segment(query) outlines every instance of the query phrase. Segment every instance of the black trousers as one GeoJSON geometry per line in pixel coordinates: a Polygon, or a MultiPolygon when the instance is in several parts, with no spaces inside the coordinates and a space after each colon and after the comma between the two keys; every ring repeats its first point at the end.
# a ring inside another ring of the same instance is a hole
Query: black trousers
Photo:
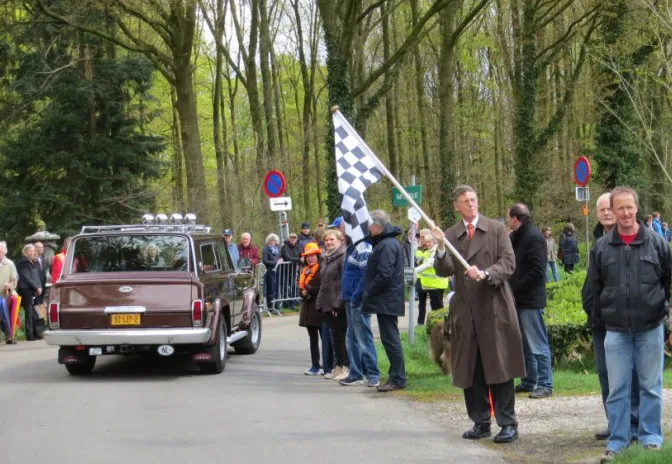
{"type": "Polygon", "coordinates": [[[565,272],[569,273],[567,274],[572,274],[575,266],[574,264],[564,264],[563,267],[564,265],[565,272]]]}
{"type": "Polygon", "coordinates": [[[346,347],[347,315],[345,310],[340,310],[335,317],[331,311],[325,313],[325,319],[332,333],[334,345],[335,357],[336,365],[345,366],[349,366],[349,360],[346,347]]]}
{"type": "Polygon", "coordinates": [[[389,315],[377,314],[378,323],[381,341],[384,347],[385,351],[390,363],[388,381],[402,387],[406,386],[405,365],[403,353],[398,327],[398,317],[389,315]]]}
{"type": "Polygon", "coordinates": [[[490,424],[491,420],[489,395],[491,391],[494,404],[496,422],[501,427],[512,425],[516,426],[514,380],[512,379],[504,383],[499,384],[487,385],[480,353],[480,350],[477,354],[473,383],[472,387],[464,390],[465,401],[469,418],[476,424],[490,424]]]}
{"type": "Polygon", "coordinates": [[[320,367],[320,350],[319,346],[320,332],[320,327],[312,327],[308,326],[310,327],[306,327],[309,335],[310,345],[310,350],[312,367],[320,367]]]}
{"type": "Polygon", "coordinates": [[[444,289],[432,289],[430,290],[421,290],[419,294],[419,309],[417,323],[419,325],[425,325],[426,307],[427,298],[429,295],[431,310],[435,310],[443,308],[443,299],[444,289]]]}
{"type": "Polygon", "coordinates": [[[32,292],[24,289],[19,289],[18,292],[22,299],[21,303],[24,310],[24,316],[26,339],[31,340],[39,338],[37,323],[38,321],[38,316],[34,308],[34,299],[36,295],[32,292]]]}

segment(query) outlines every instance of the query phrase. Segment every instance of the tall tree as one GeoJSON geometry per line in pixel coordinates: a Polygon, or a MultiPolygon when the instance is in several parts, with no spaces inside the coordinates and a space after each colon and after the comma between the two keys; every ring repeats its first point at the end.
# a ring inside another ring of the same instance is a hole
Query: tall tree
{"type": "Polygon", "coordinates": [[[89,34],[98,36],[130,51],[142,54],[153,63],[155,67],[176,90],[176,106],[180,121],[181,138],[186,164],[188,206],[200,216],[208,219],[207,198],[196,97],[194,91],[192,56],[197,15],[197,0],[176,0],[164,3],[154,0],[143,2],[135,0],[120,0],[113,2],[105,2],[98,5],[88,3],[86,8],[97,8],[111,19],[122,33],[111,33],[86,21],[86,15],[92,11],[84,11],[76,4],[68,5],[68,9],[57,9],[49,5],[43,0],[35,0],[40,10],[47,16],[89,34]],[[134,18],[143,28],[129,27],[127,18],[134,18]],[[146,37],[150,31],[155,39],[146,37]],[[160,45],[155,45],[158,39],[160,45]]]}

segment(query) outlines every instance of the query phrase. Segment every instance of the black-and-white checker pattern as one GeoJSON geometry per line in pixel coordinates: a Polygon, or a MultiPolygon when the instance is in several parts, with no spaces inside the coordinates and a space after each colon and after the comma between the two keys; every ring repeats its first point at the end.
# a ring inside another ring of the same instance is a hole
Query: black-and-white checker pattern
{"type": "Polygon", "coordinates": [[[367,236],[370,217],[363,194],[368,187],[383,177],[376,158],[372,151],[360,137],[341,113],[337,110],[333,115],[335,131],[336,164],[338,179],[338,190],[342,197],[341,208],[347,234],[355,244],[367,236]]]}

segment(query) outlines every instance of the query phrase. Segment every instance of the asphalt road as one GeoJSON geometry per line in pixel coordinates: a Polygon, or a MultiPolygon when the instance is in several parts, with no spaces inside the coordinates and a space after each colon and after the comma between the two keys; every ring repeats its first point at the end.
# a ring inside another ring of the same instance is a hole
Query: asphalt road
{"type": "Polygon", "coordinates": [[[56,361],[57,348],[38,342],[23,342],[15,346],[0,346],[0,464],[123,463],[127,464],[232,462],[251,463],[342,463],[353,462],[466,463],[501,462],[492,450],[459,438],[462,431],[444,428],[431,420],[421,409],[402,397],[379,393],[367,387],[342,387],[333,381],[303,376],[302,371],[308,367],[308,342],[305,330],[298,327],[296,316],[264,318],[262,345],[257,354],[250,356],[231,355],[223,375],[201,376],[196,366],[187,360],[173,359],[169,361],[133,357],[105,357],[100,359],[93,374],[84,378],[71,377],[56,361]]]}

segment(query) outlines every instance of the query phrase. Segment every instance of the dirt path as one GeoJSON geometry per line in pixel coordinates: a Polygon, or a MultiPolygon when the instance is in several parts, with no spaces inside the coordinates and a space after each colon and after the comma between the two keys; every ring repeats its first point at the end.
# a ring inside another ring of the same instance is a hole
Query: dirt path
{"type": "MultiPolygon", "coordinates": [[[[567,397],[556,397],[540,400],[533,400],[518,394],[515,408],[518,416],[520,439],[510,445],[496,445],[489,440],[482,440],[483,445],[504,452],[506,459],[514,463],[531,464],[598,463],[606,442],[594,440],[594,433],[606,427],[605,414],[598,396],[567,397]]],[[[444,426],[466,430],[472,425],[466,415],[463,402],[419,403],[419,407],[424,408],[433,420],[444,426]]],[[[669,432],[672,428],[672,390],[664,390],[663,430],[669,432]]],[[[493,433],[500,429],[493,424],[493,433]]]]}

